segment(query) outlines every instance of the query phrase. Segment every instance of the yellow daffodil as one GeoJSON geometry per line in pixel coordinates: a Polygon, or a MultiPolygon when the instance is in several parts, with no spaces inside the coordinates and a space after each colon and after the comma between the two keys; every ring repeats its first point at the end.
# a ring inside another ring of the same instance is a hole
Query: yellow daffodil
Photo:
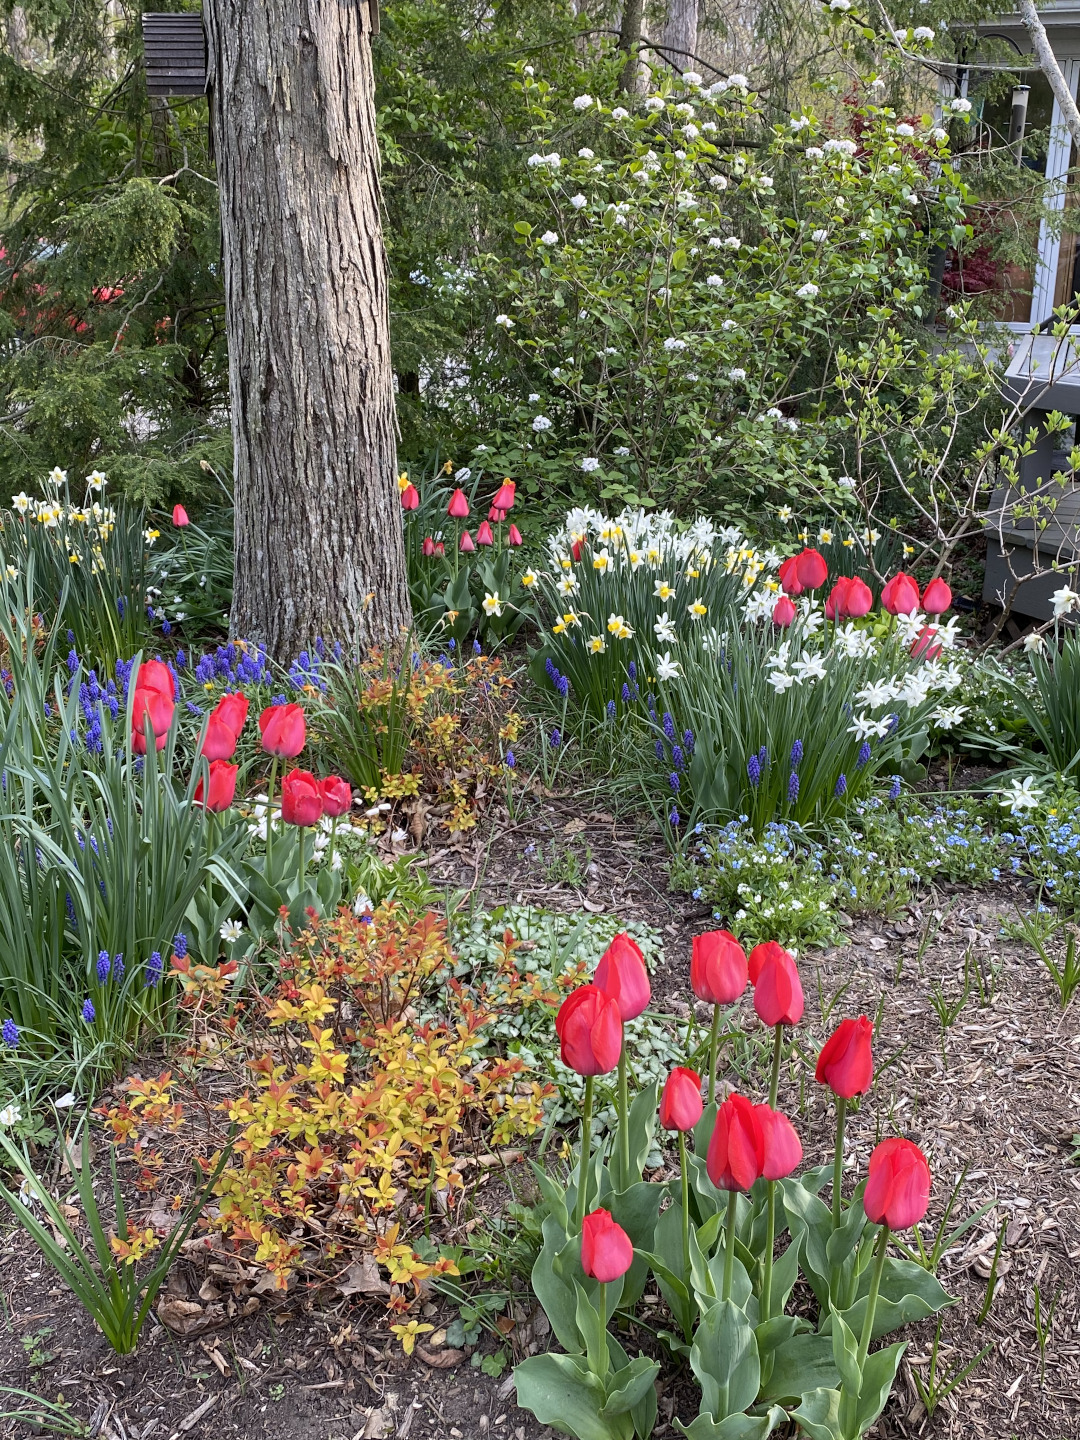
{"type": "Polygon", "coordinates": [[[602,573],[606,572],[611,562],[611,556],[605,551],[601,551],[594,556],[592,564],[594,569],[602,573]]]}
{"type": "Polygon", "coordinates": [[[688,614],[695,620],[702,618],[707,614],[707,606],[699,600],[690,603],[687,607],[688,614]]]}
{"type": "Polygon", "coordinates": [[[536,584],[539,578],[536,572],[530,568],[521,577],[521,582],[524,587],[529,588],[536,584]]]}
{"type": "Polygon", "coordinates": [[[606,652],[606,642],[602,636],[597,635],[590,638],[589,643],[589,649],[592,654],[601,654],[606,652]]]}
{"type": "Polygon", "coordinates": [[[675,589],[665,581],[658,579],[654,585],[654,596],[662,601],[666,602],[675,595],[675,589]]]}
{"type": "Polygon", "coordinates": [[[408,486],[410,482],[409,481],[408,472],[402,472],[397,478],[397,485],[400,492],[403,492],[408,486]]]}
{"type": "Polygon", "coordinates": [[[502,612],[502,602],[500,597],[497,592],[494,593],[486,593],[483,602],[483,609],[487,615],[501,616],[502,612]]]}

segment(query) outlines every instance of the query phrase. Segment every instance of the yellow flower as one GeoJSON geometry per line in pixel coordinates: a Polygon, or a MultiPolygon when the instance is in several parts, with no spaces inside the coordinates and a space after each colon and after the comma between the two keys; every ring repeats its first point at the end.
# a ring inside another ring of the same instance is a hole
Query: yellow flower
{"type": "Polygon", "coordinates": [[[433,1331],[434,1326],[428,1323],[422,1323],[415,1320],[411,1320],[405,1323],[392,1325],[390,1328],[393,1334],[400,1340],[405,1355],[412,1355],[418,1336],[433,1331]]]}
{"type": "Polygon", "coordinates": [[[854,537],[848,537],[842,539],[842,545],[847,548],[853,547],[856,543],[854,537]]]}
{"type": "Polygon", "coordinates": [[[454,466],[452,460],[447,459],[443,467],[443,474],[449,475],[453,473],[454,466]]]}
{"type": "Polygon", "coordinates": [[[623,640],[627,640],[633,637],[634,632],[633,629],[624,623],[616,633],[616,638],[623,640]]]}
{"type": "Polygon", "coordinates": [[[521,582],[524,587],[528,588],[537,583],[539,577],[535,571],[530,568],[521,576],[521,582]]]}
{"type": "Polygon", "coordinates": [[[903,546],[903,555],[908,556],[914,554],[914,547],[910,545],[905,543],[903,546]]]}
{"type": "Polygon", "coordinates": [[[605,573],[610,563],[610,556],[606,551],[602,551],[595,555],[592,563],[595,570],[605,573]]]}
{"type": "Polygon", "coordinates": [[[700,570],[696,568],[688,568],[685,573],[687,578],[699,578],[700,574],[700,570]]]}
{"type": "Polygon", "coordinates": [[[500,597],[497,592],[494,593],[486,593],[483,602],[483,609],[487,615],[501,616],[502,612],[502,602],[500,597]]]}
{"type": "Polygon", "coordinates": [[[818,543],[826,545],[831,544],[833,537],[832,531],[825,528],[821,528],[818,533],[818,543]]]}
{"type": "Polygon", "coordinates": [[[699,619],[705,616],[707,612],[707,606],[698,599],[687,606],[687,613],[694,619],[699,619]]]}
{"type": "Polygon", "coordinates": [[[564,633],[567,627],[563,622],[557,621],[552,628],[553,633],[557,635],[564,633]]]}
{"type": "Polygon", "coordinates": [[[626,623],[621,615],[617,615],[613,613],[609,617],[607,624],[607,628],[608,632],[616,636],[626,623]]]}
{"type": "Polygon", "coordinates": [[[670,586],[667,582],[657,579],[654,585],[654,596],[662,601],[666,602],[675,595],[674,587],[670,586]]]}
{"type": "Polygon", "coordinates": [[[403,492],[408,487],[409,481],[408,472],[402,472],[397,478],[397,484],[399,491],[403,492]]]}
{"type": "Polygon", "coordinates": [[[778,518],[783,521],[787,521],[791,519],[793,513],[791,507],[784,504],[783,506],[779,507],[777,512],[778,518]]]}
{"type": "Polygon", "coordinates": [[[152,547],[156,540],[160,536],[160,531],[156,529],[147,529],[144,533],[144,539],[147,545],[152,547]]]}
{"type": "Polygon", "coordinates": [[[562,619],[563,623],[568,626],[577,626],[581,624],[579,618],[573,611],[563,613],[562,619]]]}
{"type": "Polygon", "coordinates": [[[602,636],[597,635],[590,638],[589,643],[590,652],[594,654],[601,654],[606,652],[606,642],[602,636]]]}

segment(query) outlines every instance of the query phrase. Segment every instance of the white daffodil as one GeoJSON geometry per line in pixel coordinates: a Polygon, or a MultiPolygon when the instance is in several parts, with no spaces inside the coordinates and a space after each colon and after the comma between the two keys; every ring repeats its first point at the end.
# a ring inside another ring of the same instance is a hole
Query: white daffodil
{"type": "Polygon", "coordinates": [[[667,644],[675,643],[677,639],[675,626],[665,610],[654,623],[654,632],[658,641],[667,644]]]}
{"type": "MultiPolygon", "coordinates": [[[[654,596],[664,602],[674,597],[675,593],[675,589],[667,582],[661,579],[657,578],[654,583],[654,596]]],[[[650,552],[649,557],[652,561],[654,553],[658,556],[658,552],[650,552]]]]}
{"type": "Polygon", "coordinates": [[[1014,779],[1008,789],[998,792],[1000,798],[999,803],[1005,808],[1015,813],[1028,809],[1037,809],[1044,791],[1038,789],[1033,776],[1025,776],[1022,782],[1014,779]]]}
{"type": "Polygon", "coordinates": [[[590,653],[595,654],[602,654],[606,652],[607,647],[604,637],[599,635],[594,635],[589,639],[588,646],[590,653]]]}
{"type": "Polygon", "coordinates": [[[20,514],[25,515],[31,507],[33,502],[25,492],[21,492],[12,498],[12,507],[20,514]]]}
{"type": "Polygon", "coordinates": [[[521,576],[521,582],[524,587],[529,588],[536,584],[540,577],[531,567],[521,576]]]}
{"type": "Polygon", "coordinates": [[[707,606],[699,600],[695,600],[687,606],[687,613],[690,615],[691,619],[696,621],[702,619],[707,613],[707,606]]]}
{"type": "Polygon", "coordinates": [[[1053,611],[1055,620],[1059,618],[1080,608],[1080,594],[1065,585],[1052,594],[1053,611]]]}
{"type": "Polygon", "coordinates": [[[880,680],[869,683],[854,694],[854,701],[861,706],[877,709],[888,704],[896,697],[897,687],[892,680],[880,680]]]}
{"type": "Polygon", "coordinates": [[[86,477],[86,485],[88,489],[101,492],[106,484],[106,475],[100,472],[95,469],[90,475],[86,477]]]}
{"type": "Polygon", "coordinates": [[[483,609],[487,615],[501,616],[502,612],[502,601],[497,592],[493,593],[486,593],[483,602],[483,609]]]}
{"type": "Polygon", "coordinates": [[[797,682],[794,675],[784,669],[775,669],[768,677],[768,682],[778,694],[783,694],[797,682]]]}
{"type": "Polygon", "coordinates": [[[813,681],[826,675],[826,668],[824,658],[819,655],[810,655],[808,651],[804,649],[800,660],[793,663],[792,668],[797,680],[800,684],[806,680],[813,681]]]}
{"type": "Polygon", "coordinates": [[[565,596],[575,593],[579,588],[579,581],[576,575],[571,572],[560,577],[556,584],[556,588],[559,593],[565,596]]]}
{"type": "Polygon", "coordinates": [[[655,658],[657,680],[668,681],[678,678],[680,674],[680,667],[678,662],[671,659],[669,651],[655,658]]]}
{"type": "Polygon", "coordinates": [[[67,472],[58,467],[54,467],[52,471],[49,473],[48,480],[52,485],[59,486],[67,483],[67,472]]]}
{"type": "Polygon", "coordinates": [[[1023,646],[1026,653],[1037,653],[1043,651],[1047,645],[1044,638],[1040,633],[1030,633],[1024,637],[1023,646]]]}
{"type": "Polygon", "coordinates": [[[969,707],[961,706],[939,707],[930,717],[933,723],[940,729],[950,729],[956,726],[967,712],[969,707]]]}

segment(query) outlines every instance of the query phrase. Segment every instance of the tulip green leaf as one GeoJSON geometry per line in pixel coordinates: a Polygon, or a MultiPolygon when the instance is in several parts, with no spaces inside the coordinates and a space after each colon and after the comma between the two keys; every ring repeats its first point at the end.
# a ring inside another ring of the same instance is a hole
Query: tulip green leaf
{"type": "Polygon", "coordinates": [[[793,1240],[798,1247],[799,1259],[807,1281],[811,1286],[820,1305],[824,1308],[828,1306],[830,1297],[827,1245],[832,1232],[832,1213],[821,1199],[798,1181],[787,1180],[782,1183],[783,1202],[793,1240]]]}
{"type": "Polygon", "coordinates": [[[590,1372],[606,1382],[609,1364],[606,1330],[607,1316],[598,1312],[581,1286],[575,1282],[575,1318],[578,1332],[585,1346],[590,1372]]]}
{"type": "MultiPolygon", "coordinates": [[[[792,1400],[802,1395],[809,1389],[839,1387],[839,1374],[833,1359],[831,1337],[817,1333],[794,1334],[773,1350],[771,1355],[772,1367],[762,1384],[759,1395],[760,1400],[792,1400]]],[[[763,1327],[758,1326],[759,1347],[763,1327]]],[[[765,1359],[762,1355],[762,1366],[765,1374],[765,1359]]]]}
{"type": "MultiPolygon", "coordinates": [[[[662,1186],[638,1181],[625,1190],[607,1197],[608,1207],[614,1219],[628,1234],[636,1251],[649,1252],[653,1250],[659,1207],[663,1192],[662,1186]]],[[[621,1304],[626,1308],[635,1304],[643,1292],[648,1272],[647,1262],[636,1253],[634,1262],[624,1279],[621,1304]]]]}
{"type": "MultiPolygon", "coordinates": [[[[885,1263],[879,1296],[874,1315],[873,1338],[878,1338],[905,1325],[924,1319],[941,1311],[956,1302],[943,1288],[934,1275],[915,1262],[889,1257],[885,1263]]],[[[860,1277],[859,1294],[853,1305],[843,1312],[845,1320],[855,1333],[861,1334],[871,1276],[869,1266],[860,1277]]],[[[823,1328],[829,1329],[828,1320],[823,1328]]]]}
{"type": "Polygon", "coordinates": [[[853,1199],[853,1201],[843,1213],[839,1225],[826,1242],[826,1257],[830,1267],[840,1267],[854,1250],[862,1235],[867,1223],[865,1212],[861,1203],[861,1192],[865,1188],[862,1184],[853,1199]]]}
{"type": "MultiPolygon", "coordinates": [[[[555,1215],[547,1215],[542,1226],[543,1244],[532,1269],[531,1276],[532,1288],[544,1311],[560,1344],[570,1353],[579,1353],[583,1347],[576,1323],[576,1298],[573,1274],[565,1275],[564,1270],[571,1267],[558,1265],[568,1247],[581,1245],[578,1237],[568,1237],[555,1215]]],[[[584,1279],[578,1259],[577,1271],[584,1279]]]]}
{"type": "Polygon", "coordinates": [[[621,1148],[617,1142],[613,1145],[608,1167],[613,1189],[617,1192],[625,1191],[635,1184],[641,1182],[645,1163],[653,1145],[657,1116],[658,1082],[653,1081],[638,1092],[632,1102],[627,1120],[629,1147],[629,1167],[626,1174],[622,1174],[621,1148]]]}
{"type": "Polygon", "coordinates": [[[773,1405],[765,1416],[753,1416],[745,1414],[730,1415],[719,1422],[702,1413],[688,1427],[676,1420],[679,1431],[690,1440],[763,1440],[776,1429],[785,1424],[788,1418],[786,1412],[779,1406],[773,1405]]]}
{"type": "Polygon", "coordinates": [[[858,1360],[859,1341],[839,1313],[833,1312],[832,1351],[834,1364],[841,1377],[842,1387],[854,1395],[859,1394],[862,1386],[862,1375],[858,1360]]]}
{"type": "Polygon", "coordinates": [[[772,1278],[772,1311],[781,1313],[799,1277],[799,1257],[797,1244],[793,1240],[774,1263],[772,1278]]]}
{"type": "Polygon", "coordinates": [[[655,1253],[646,1256],[665,1300],[680,1326],[687,1341],[691,1339],[693,1325],[696,1319],[697,1309],[690,1292],[690,1274],[683,1274],[684,1264],[682,1240],[682,1204],[674,1204],[660,1215],[655,1231],[654,1241],[655,1253]]]}
{"type": "Polygon", "coordinates": [[[760,1364],[754,1331],[745,1313],[734,1301],[719,1300],[703,1312],[691,1351],[691,1366],[702,1388],[701,1412],[719,1420],[747,1409],[756,1399],[760,1382],[760,1364]]]}
{"type": "Polygon", "coordinates": [[[860,1436],[875,1422],[888,1400],[902,1356],[906,1348],[906,1342],[898,1342],[872,1353],[867,1358],[863,1368],[862,1382],[857,1409],[857,1432],[860,1436]]]}
{"type": "Polygon", "coordinates": [[[836,1389],[822,1387],[807,1392],[802,1395],[800,1405],[791,1412],[791,1417],[797,1421],[801,1429],[814,1440],[844,1440],[840,1422],[840,1392],[836,1389]]]}
{"type": "Polygon", "coordinates": [[[659,1372],[659,1364],[643,1356],[638,1356],[607,1381],[607,1399],[601,1410],[602,1417],[607,1418],[628,1413],[645,1400],[649,1391],[653,1389],[655,1377],[659,1372]]]}
{"type": "Polygon", "coordinates": [[[589,1370],[587,1360],[581,1356],[549,1353],[528,1358],[516,1367],[514,1374],[518,1404],[532,1412],[541,1423],[556,1426],[580,1440],[631,1440],[634,1425],[628,1415],[605,1417],[600,1413],[606,1399],[603,1385],[589,1370]]]}
{"type": "Polygon", "coordinates": [[[551,1214],[557,1218],[563,1231],[569,1231],[569,1218],[566,1192],[547,1173],[543,1167],[532,1161],[531,1166],[542,1196],[551,1214]]]}

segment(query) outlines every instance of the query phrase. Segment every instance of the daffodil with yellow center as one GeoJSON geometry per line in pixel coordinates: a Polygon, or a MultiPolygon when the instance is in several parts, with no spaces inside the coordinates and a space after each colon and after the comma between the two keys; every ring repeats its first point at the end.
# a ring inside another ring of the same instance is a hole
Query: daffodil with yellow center
{"type": "Polygon", "coordinates": [[[521,577],[521,583],[524,587],[529,588],[536,584],[539,578],[536,572],[530,568],[521,577]]]}
{"type": "Polygon", "coordinates": [[[408,472],[402,472],[397,478],[397,484],[399,492],[403,492],[408,486],[410,482],[409,481],[408,472]]]}
{"type": "Polygon", "coordinates": [[[818,543],[825,545],[831,544],[833,539],[833,533],[828,528],[821,528],[818,533],[818,543]]]}
{"type": "Polygon", "coordinates": [[[607,571],[611,563],[611,558],[607,551],[601,551],[595,554],[592,562],[594,570],[603,573],[607,571]]]}
{"type": "Polygon", "coordinates": [[[601,654],[606,652],[606,640],[601,636],[597,635],[590,638],[589,643],[589,649],[592,654],[601,654]]]}
{"type": "Polygon", "coordinates": [[[675,593],[675,589],[665,581],[658,579],[654,585],[654,596],[662,601],[666,602],[673,597],[675,593]]]}
{"type": "Polygon", "coordinates": [[[703,618],[707,613],[707,606],[699,600],[695,600],[687,606],[687,613],[695,620],[703,618]]]}

